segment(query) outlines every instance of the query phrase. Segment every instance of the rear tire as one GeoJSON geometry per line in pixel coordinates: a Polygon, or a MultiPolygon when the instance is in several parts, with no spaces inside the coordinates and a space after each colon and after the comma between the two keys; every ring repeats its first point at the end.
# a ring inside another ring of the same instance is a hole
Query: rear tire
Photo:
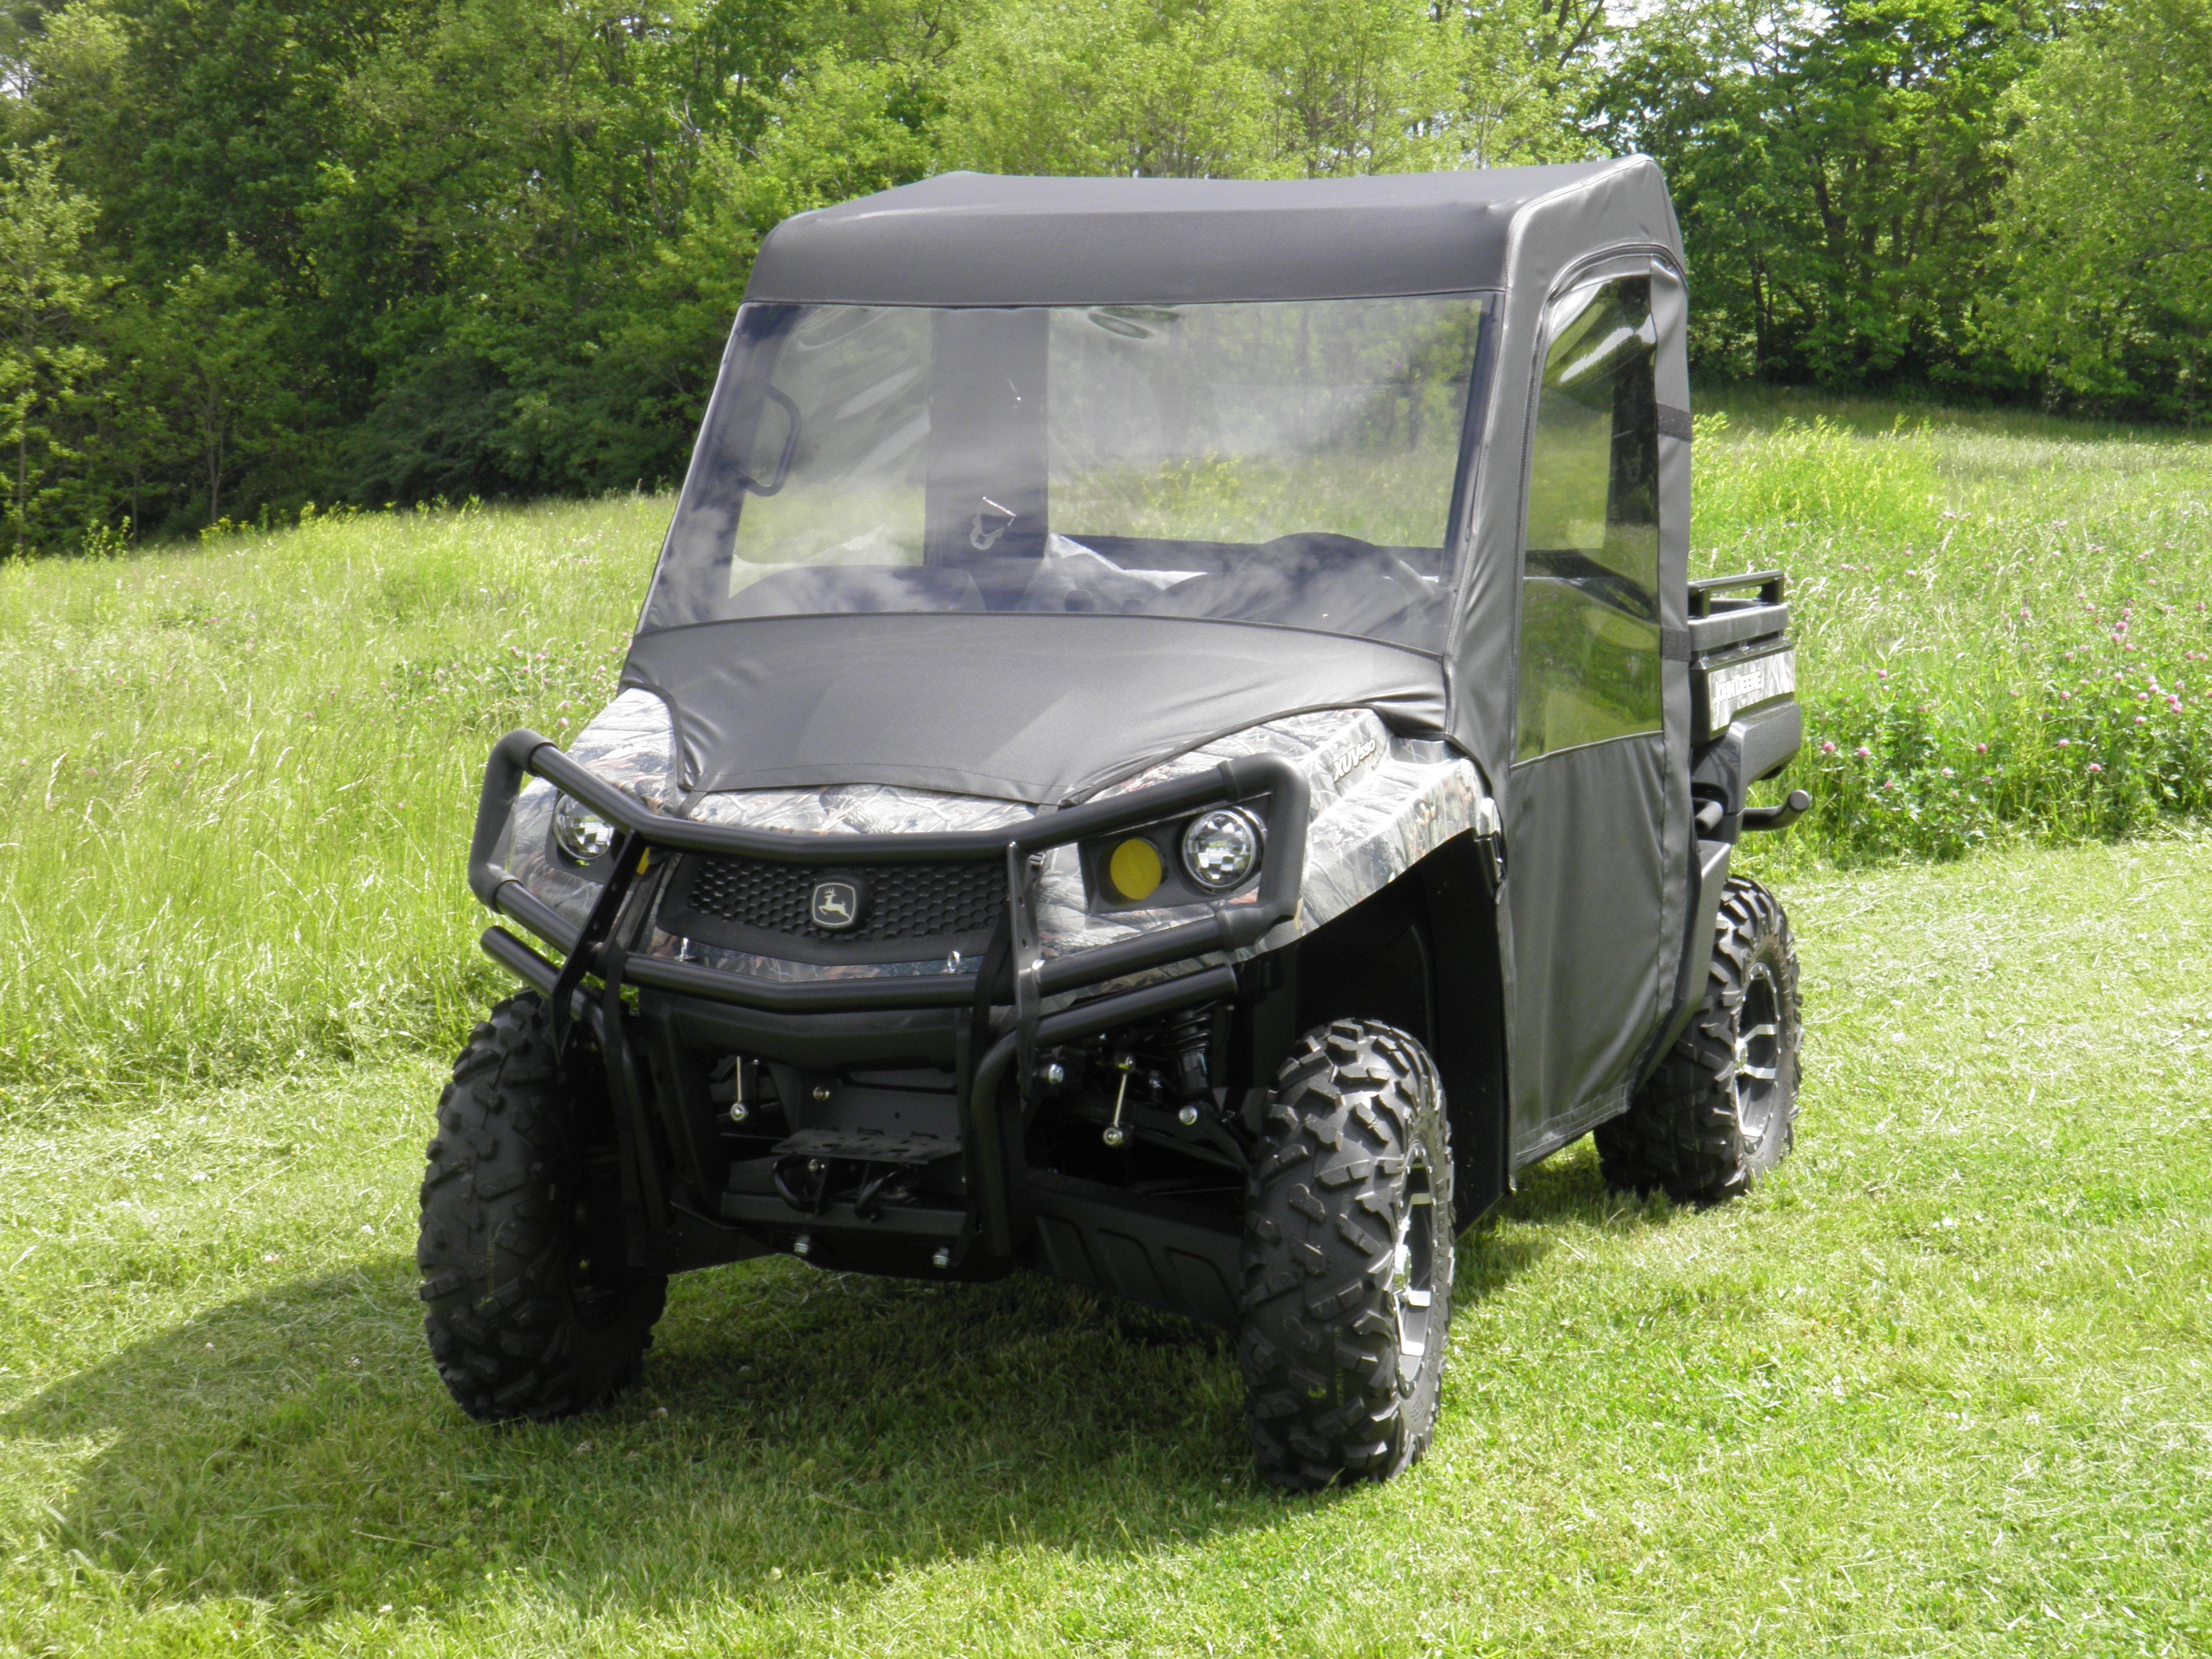
{"type": "Polygon", "coordinates": [[[1452,1167],[1441,1085],[1431,1057],[1411,1036],[1373,1021],[1338,1020],[1301,1038],[1279,1073],[1245,1206],[1246,1231],[1237,1353],[1248,1388],[1248,1426],[1260,1470],[1271,1482],[1294,1491],[1394,1476],[1419,1458],[1432,1435],[1447,1346],[1453,1278],[1452,1167]]]}
{"type": "Polygon", "coordinates": [[[1802,1026],[1797,963],[1787,916],[1771,894],[1754,881],[1732,877],[1723,893],[1705,998],[1686,1031],[1638,1094],[1627,1113],[1598,1127],[1595,1135],[1603,1176],[1614,1187],[1644,1192],[1663,1190],[1678,1202],[1709,1205],[1739,1196],[1778,1164],[1792,1146],[1796,1113],[1802,1026]]]}
{"type": "Polygon", "coordinates": [[[439,1373],[460,1407],[477,1420],[559,1418],[593,1407],[635,1380],[665,1301],[665,1275],[628,1265],[620,1165],[604,1086],[592,1067],[564,1065],[554,1054],[545,1004],[534,992],[501,1002],[462,1050],[438,1109],[438,1137],[428,1145],[417,1255],[428,1345],[439,1373]]]}

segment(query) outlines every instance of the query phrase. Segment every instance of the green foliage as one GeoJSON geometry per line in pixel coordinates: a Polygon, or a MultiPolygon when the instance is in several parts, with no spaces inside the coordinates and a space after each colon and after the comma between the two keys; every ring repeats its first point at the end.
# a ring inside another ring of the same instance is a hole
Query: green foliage
{"type": "Polygon", "coordinates": [[[10,125],[53,140],[60,185],[97,205],[53,281],[125,276],[79,329],[107,363],[44,441],[80,457],[75,472],[24,520],[30,544],[66,544],[88,519],[161,535],[313,497],[371,504],[665,485],[681,472],[759,238],[787,216],[953,167],[1265,176],[1565,159],[1593,151],[1572,118],[1604,28],[1598,8],[1528,1],[1140,0],[1047,12],[1008,0],[687,0],[647,13],[534,0],[345,0],[290,13],[261,0],[76,0],[0,38],[26,91],[10,125]]]}
{"type": "Polygon", "coordinates": [[[1998,328],[2021,363],[2043,367],[2064,388],[2093,403],[2201,422],[2212,409],[2212,6],[2204,0],[2130,0],[2094,9],[2014,91],[2008,106],[2021,123],[2002,226],[2013,300],[1998,328]]]}
{"type": "Polygon", "coordinates": [[[2036,0],[1831,0],[1807,8],[1758,0],[1680,0],[1651,9],[1634,27],[1601,103],[1613,144],[1646,150],[1667,167],[1696,277],[1692,349],[1708,371],[1840,387],[1925,383],[2004,390],[2017,383],[2008,363],[1982,348],[1974,325],[1992,281],[1986,268],[1989,236],[2002,177],[2001,102],[2047,30],[2036,0]]]}
{"type": "Polygon", "coordinates": [[[15,0],[0,16],[0,141],[15,189],[48,192],[11,241],[24,283],[60,297],[0,392],[13,442],[9,545],[67,548],[99,526],[157,538],[319,500],[376,505],[663,487],[680,475],[760,238],[788,215],[948,169],[1261,178],[1548,162],[1641,148],[1669,170],[1696,282],[1692,347],[1709,376],[2068,399],[2193,420],[2201,409],[2211,303],[2203,290],[2205,0],[2117,0],[2090,10],[2029,82],[2063,9],[2050,0],[1667,0],[1615,15],[1595,0],[700,0],[644,10],[546,0],[15,0]]]}
{"type": "Polygon", "coordinates": [[[50,147],[11,147],[0,155],[0,445],[7,466],[5,524],[14,550],[20,555],[35,534],[46,511],[65,495],[56,471],[78,454],[69,443],[64,418],[81,386],[102,364],[99,353],[82,337],[87,314],[94,307],[100,285],[77,262],[94,217],[94,203],[62,185],[50,147]]]}

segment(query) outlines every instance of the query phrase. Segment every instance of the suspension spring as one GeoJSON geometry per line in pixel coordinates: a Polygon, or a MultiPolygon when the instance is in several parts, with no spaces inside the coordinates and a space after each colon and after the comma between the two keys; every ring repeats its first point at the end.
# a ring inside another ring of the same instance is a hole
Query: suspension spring
{"type": "Polygon", "coordinates": [[[1187,1103],[1198,1101],[1209,1091],[1207,1051],[1211,1045],[1214,1009],[1211,1004],[1181,1012],[1169,1019],[1167,1029],[1168,1045],[1172,1057],[1176,1090],[1179,1099],[1187,1103]]]}

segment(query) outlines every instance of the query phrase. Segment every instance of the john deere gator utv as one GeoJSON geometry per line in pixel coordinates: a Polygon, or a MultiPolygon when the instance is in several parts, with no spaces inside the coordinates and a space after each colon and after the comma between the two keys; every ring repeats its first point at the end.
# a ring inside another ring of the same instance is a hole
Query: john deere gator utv
{"type": "Polygon", "coordinates": [[[781,1251],[824,1268],[973,1282],[1030,1268],[1232,1331],[1261,1469],[1292,1488],[1394,1474],[1431,1436],[1452,1309],[1454,1241],[1533,1164],[1593,1130],[1611,1180],[1702,1203],[1737,1194],[1782,1158],[1793,1135],[1801,1015],[1789,924],[1766,891],[1728,872],[1741,831],[1781,828],[1806,805],[1746,805],[1801,743],[1783,575],[1687,580],[1691,440],[1680,233],[1658,169],[1635,161],[1440,175],[1268,183],[948,176],[788,220],[760,250],[614,700],[566,750],[526,730],[498,744],[484,783],[469,878],[498,926],[483,945],[525,984],[471,1038],[441,1103],[422,1202],[422,1291],[436,1367],[471,1416],[549,1418],[591,1407],[637,1376],[670,1273],[781,1251]]]}

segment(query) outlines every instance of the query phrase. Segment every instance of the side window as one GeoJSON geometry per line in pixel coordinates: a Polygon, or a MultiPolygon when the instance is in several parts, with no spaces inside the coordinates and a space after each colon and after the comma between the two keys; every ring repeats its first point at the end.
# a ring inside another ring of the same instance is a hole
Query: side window
{"type": "Polygon", "coordinates": [[[1662,717],[1658,609],[1657,440],[1650,278],[1614,280],[1571,291],[1554,302],[1547,316],[1548,346],[1536,418],[1529,494],[1520,647],[1517,759],[1660,728],[1662,717]]]}

